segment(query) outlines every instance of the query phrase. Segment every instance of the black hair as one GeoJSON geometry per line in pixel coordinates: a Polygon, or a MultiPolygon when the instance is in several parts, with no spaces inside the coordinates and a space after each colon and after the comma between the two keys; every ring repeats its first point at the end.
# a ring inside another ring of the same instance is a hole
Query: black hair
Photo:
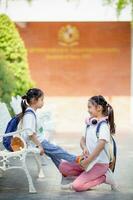
{"type": "Polygon", "coordinates": [[[44,95],[43,91],[37,88],[32,88],[31,90],[30,88],[24,96],[22,96],[21,106],[22,110],[22,116],[23,116],[27,108],[31,103],[32,100],[34,100],[32,99],[37,100],[44,95]]]}
{"type": "Polygon", "coordinates": [[[107,122],[108,120],[110,127],[110,132],[111,134],[115,134],[115,129],[114,116],[114,112],[112,107],[106,100],[103,96],[99,95],[100,96],[94,96],[89,99],[89,103],[90,102],[94,105],[101,105],[103,109],[103,111],[102,109],[103,115],[108,116],[107,122]]]}

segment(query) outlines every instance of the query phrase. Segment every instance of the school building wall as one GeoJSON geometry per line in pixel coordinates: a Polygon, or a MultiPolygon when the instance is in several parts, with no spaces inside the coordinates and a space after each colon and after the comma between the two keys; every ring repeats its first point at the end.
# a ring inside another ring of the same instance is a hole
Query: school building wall
{"type": "Polygon", "coordinates": [[[126,22],[114,22],[106,23],[102,22],[84,23],[42,23],[28,23],[26,28],[20,29],[19,30],[22,37],[28,50],[28,55],[31,74],[33,79],[37,84],[40,87],[50,96],[87,96],[95,94],[101,94],[110,96],[119,95],[130,95],[130,24],[126,22]],[[65,31],[67,31],[67,25],[70,26],[76,30],[70,29],[73,38],[78,34],[77,40],[67,43],[63,40],[64,38],[65,31]]]}

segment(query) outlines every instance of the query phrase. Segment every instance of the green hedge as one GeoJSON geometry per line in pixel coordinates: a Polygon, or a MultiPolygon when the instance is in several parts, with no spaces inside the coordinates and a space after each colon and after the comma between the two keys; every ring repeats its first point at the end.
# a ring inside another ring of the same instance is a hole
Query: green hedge
{"type": "Polygon", "coordinates": [[[14,95],[20,95],[24,94],[26,90],[27,90],[35,84],[31,81],[31,80],[28,68],[27,56],[27,52],[23,42],[16,28],[14,23],[9,19],[9,17],[4,14],[0,14],[0,50],[4,51],[5,59],[6,60],[9,68],[10,69],[12,70],[14,74],[14,79],[15,85],[14,92],[13,90],[14,95]]]}

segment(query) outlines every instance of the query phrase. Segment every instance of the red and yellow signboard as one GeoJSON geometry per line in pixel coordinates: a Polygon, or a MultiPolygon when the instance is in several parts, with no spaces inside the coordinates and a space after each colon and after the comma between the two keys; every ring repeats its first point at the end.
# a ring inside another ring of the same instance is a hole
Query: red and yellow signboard
{"type": "Polygon", "coordinates": [[[19,28],[20,33],[25,42],[28,52],[29,61],[31,74],[33,79],[37,84],[37,86],[43,89],[50,96],[86,96],[98,94],[102,94],[108,96],[130,96],[130,24],[127,22],[110,22],[76,23],[45,23],[31,22],[33,23],[28,23],[26,28],[22,29],[19,28]]]}

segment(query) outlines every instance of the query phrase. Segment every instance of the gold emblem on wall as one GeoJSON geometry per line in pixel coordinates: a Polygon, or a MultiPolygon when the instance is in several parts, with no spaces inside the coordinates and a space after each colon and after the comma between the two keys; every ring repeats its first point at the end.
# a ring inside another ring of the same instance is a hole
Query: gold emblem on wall
{"type": "Polygon", "coordinates": [[[79,44],[79,41],[80,35],[79,31],[76,26],[71,25],[67,25],[62,27],[61,27],[58,33],[58,37],[59,43],[61,46],[75,46],[79,44]]]}

